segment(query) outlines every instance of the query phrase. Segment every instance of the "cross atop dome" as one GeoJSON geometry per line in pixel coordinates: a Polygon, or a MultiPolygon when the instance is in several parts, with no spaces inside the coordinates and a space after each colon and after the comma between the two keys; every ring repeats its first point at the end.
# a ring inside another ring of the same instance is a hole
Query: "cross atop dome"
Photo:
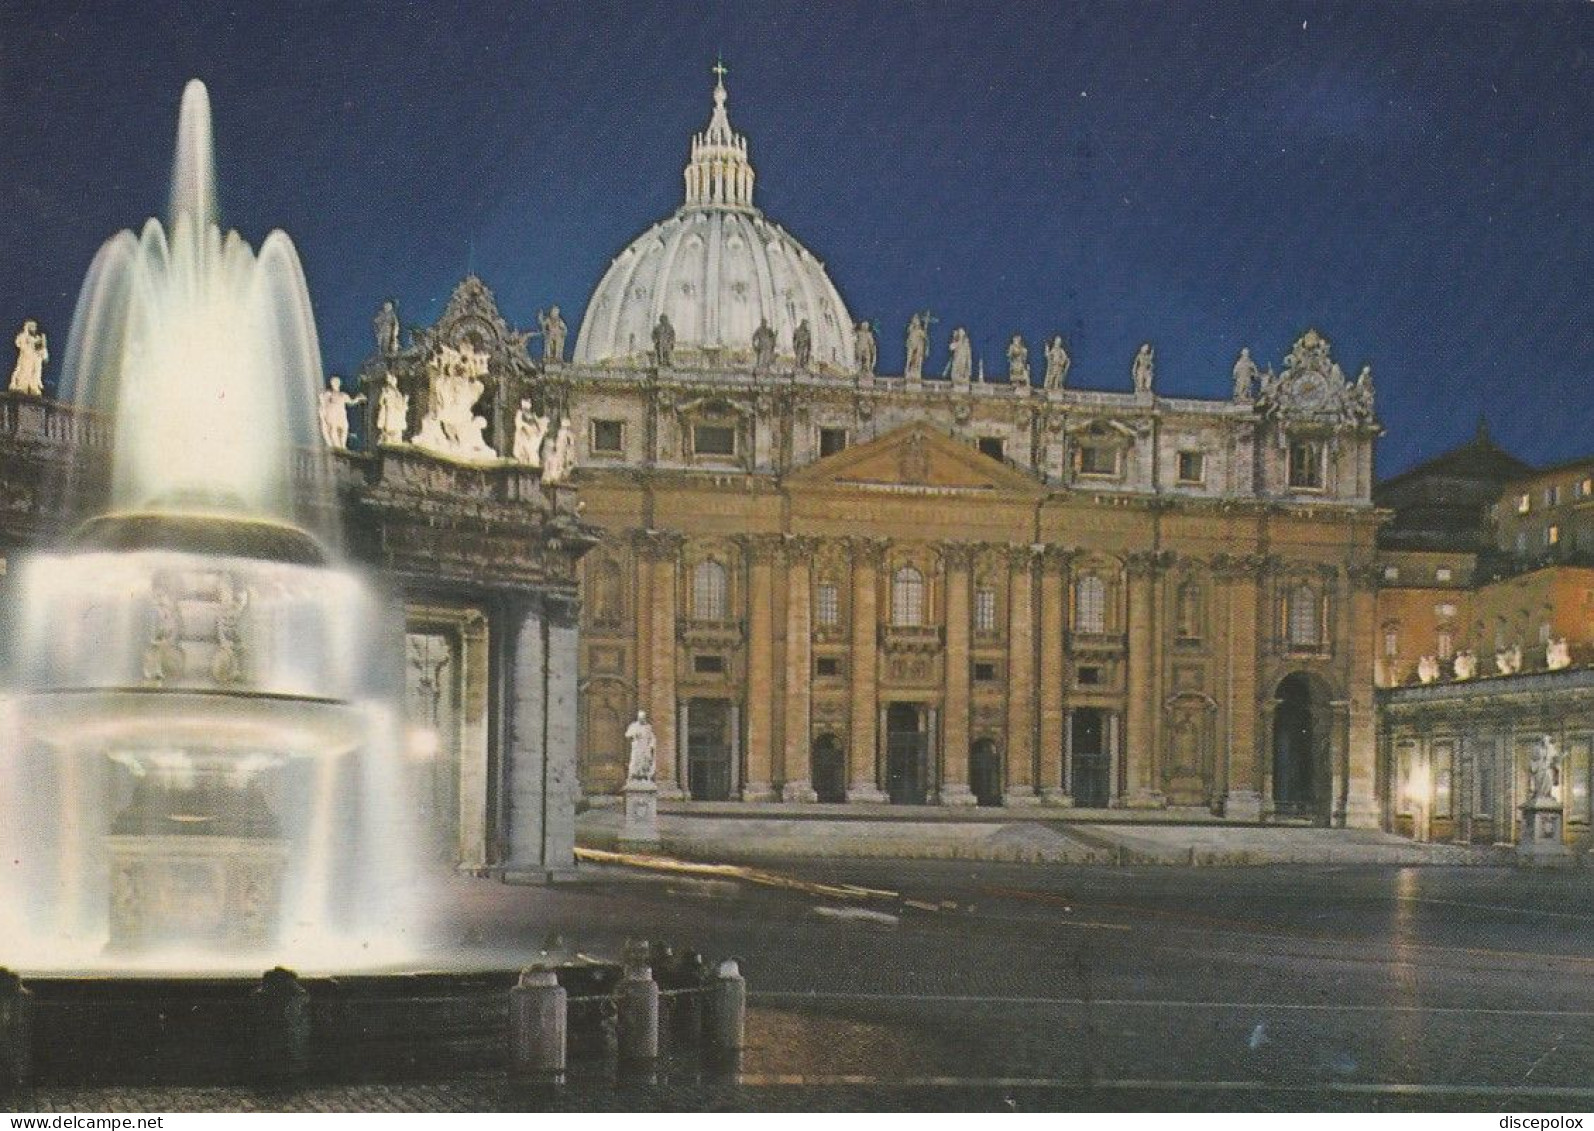
{"type": "Polygon", "coordinates": [[[748,159],[746,138],[731,128],[726,110],[727,94],[723,79],[729,70],[720,58],[710,70],[717,77],[713,94],[714,108],[707,129],[693,136],[690,161],[684,171],[686,206],[752,208],[755,173],[748,159]]]}

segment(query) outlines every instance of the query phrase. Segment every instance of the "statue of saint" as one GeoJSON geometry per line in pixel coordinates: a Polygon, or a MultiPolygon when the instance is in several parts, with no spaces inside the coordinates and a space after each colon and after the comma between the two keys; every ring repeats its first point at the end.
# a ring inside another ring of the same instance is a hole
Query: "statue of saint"
{"type": "Polygon", "coordinates": [[[410,398],[399,390],[396,376],[389,373],[378,396],[376,419],[376,426],[379,444],[394,445],[403,443],[410,398]]]}
{"type": "Polygon", "coordinates": [[[1541,737],[1530,762],[1530,771],[1532,782],[1531,802],[1554,802],[1557,773],[1562,754],[1551,736],[1546,734],[1541,737]]]}
{"type": "Polygon", "coordinates": [[[752,334],[752,343],[755,370],[768,371],[774,367],[776,346],[776,333],[764,318],[752,334]]]}
{"type": "Polygon", "coordinates": [[[652,784],[655,778],[657,743],[655,732],[648,720],[645,711],[639,710],[636,719],[626,728],[625,737],[629,743],[628,781],[652,784]]]}
{"type": "Polygon", "coordinates": [[[948,374],[953,382],[959,384],[969,384],[972,374],[972,347],[966,331],[963,327],[957,327],[952,334],[949,346],[948,374]]]}
{"type": "Polygon", "coordinates": [[[1454,676],[1457,681],[1464,681],[1473,679],[1477,672],[1477,657],[1472,651],[1463,651],[1456,654],[1454,661],[1454,676]]]}
{"type": "Polygon", "coordinates": [[[1135,357],[1132,368],[1132,375],[1135,393],[1139,395],[1149,395],[1152,391],[1154,375],[1154,351],[1149,341],[1141,346],[1135,357]]]}
{"type": "Polygon", "coordinates": [[[576,464],[576,453],[574,431],[569,417],[561,417],[556,434],[542,462],[542,482],[551,485],[565,483],[576,464]]]}
{"type": "Polygon", "coordinates": [[[385,300],[373,320],[373,331],[378,354],[382,356],[391,356],[400,352],[400,326],[395,304],[392,300],[385,300]]]}
{"type": "Polygon", "coordinates": [[[1431,684],[1438,681],[1440,674],[1440,667],[1437,657],[1430,655],[1424,655],[1419,660],[1417,671],[1419,682],[1423,684],[1431,684]]]}
{"type": "Polygon", "coordinates": [[[1258,369],[1251,357],[1248,347],[1243,347],[1233,369],[1233,401],[1240,403],[1250,403],[1254,397],[1254,391],[1259,374],[1258,369]]]}
{"type": "Polygon", "coordinates": [[[866,320],[859,322],[855,328],[855,345],[857,372],[861,375],[874,375],[877,362],[877,345],[875,335],[870,323],[866,320]]]}
{"type": "Polygon", "coordinates": [[[216,636],[217,648],[212,660],[212,675],[219,684],[237,682],[243,675],[243,618],[249,603],[250,591],[243,583],[234,578],[225,578],[222,583],[216,619],[216,636]]]}
{"type": "Polygon", "coordinates": [[[927,316],[916,313],[910,317],[907,329],[904,377],[911,381],[918,381],[922,379],[923,366],[927,350],[928,322],[927,316]]]}
{"type": "Polygon", "coordinates": [[[652,332],[655,365],[659,368],[668,368],[671,364],[676,337],[674,329],[666,314],[661,314],[652,332]]]}
{"type": "Polygon", "coordinates": [[[1027,386],[1030,380],[1027,346],[1020,335],[1014,334],[1007,348],[1007,356],[1009,364],[1009,384],[1027,386]]]}
{"type": "Polygon", "coordinates": [[[793,333],[793,349],[796,368],[803,371],[808,368],[811,359],[812,349],[812,333],[807,319],[802,319],[793,333]]]}
{"type": "Polygon", "coordinates": [[[336,450],[347,450],[349,433],[348,410],[367,401],[364,393],[352,398],[342,390],[341,379],[333,375],[329,380],[329,387],[320,394],[319,417],[322,435],[328,446],[336,450]]]}
{"type": "Polygon", "coordinates": [[[1498,672],[1503,675],[1512,675],[1520,672],[1523,658],[1521,646],[1517,643],[1507,648],[1497,650],[1495,656],[1495,662],[1498,672]]]}
{"type": "Polygon", "coordinates": [[[548,361],[562,362],[567,326],[561,316],[559,306],[554,306],[545,314],[539,311],[538,320],[543,336],[543,360],[548,361]]]}
{"type": "Polygon", "coordinates": [[[515,460],[534,468],[542,467],[542,449],[550,424],[548,416],[536,414],[532,411],[532,402],[528,399],[522,399],[516,415],[512,455],[515,460]]]}
{"type": "Polygon", "coordinates": [[[1047,345],[1044,352],[1046,367],[1043,382],[1045,389],[1059,389],[1063,387],[1071,363],[1071,359],[1065,348],[1061,335],[1054,337],[1047,345]]]}
{"type": "Polygon", "coordinates": [[[1353,409],[1357,414],[1367,420],[1371,420],[1374,414],[1374,402],[1375,396],[1370,365],[1364,365],[1359,374],[1351,390],[1351,401],[1353,409]]]}
{"type": "Polygon", "coordinates": [[[1565,638],[1555,638],[1548,641],[1546,645],[1546,668],[1551,671],[1562,670],[1570,666],[1572,662],[1569,643],[1565,638]]]}
{"type": "Polygon", "coordinates": [[[42,377],[44,365],[48,359],[47,339],[34,320],[30,319],[25,321],[15,340],[18,356],[9,384],[9,392],[40,397],[43,393],[42,377]]]}

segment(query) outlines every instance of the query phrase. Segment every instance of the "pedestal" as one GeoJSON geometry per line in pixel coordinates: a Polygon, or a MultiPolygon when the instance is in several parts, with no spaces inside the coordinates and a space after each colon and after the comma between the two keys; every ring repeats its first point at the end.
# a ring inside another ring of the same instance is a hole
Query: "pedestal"
{"type": "Polygon", "coordinates": [[[624,815],[618,847],[623,851],[648,851],[660,848],[658,825],[658,788],[654,782],[631,780],[623,787],[624,815]]]}
{"type": "Polygon", "coordinates": [[[1533,799],[1521,807],[1522,822],[1517,849],[1517,864],[1527,866],[1570,866],[1575,860],[1563,837],[1563,814],[1561,804],[1553,799],[1533,799]]]}
{"type": "Polygon", "coordinates": [[[977,803],[977,799],[968,785],[963,783],[944,783],[939,792],[939,803],[945,807],[974,807],[977,803]]]}

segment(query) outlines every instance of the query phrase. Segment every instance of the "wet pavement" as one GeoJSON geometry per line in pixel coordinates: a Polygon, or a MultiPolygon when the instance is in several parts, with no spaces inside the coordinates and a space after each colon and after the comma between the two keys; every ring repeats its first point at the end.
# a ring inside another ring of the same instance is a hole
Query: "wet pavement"
{"type": "Polygon", "coordinates": [[[475,953],[526,951],[557,933],[568,949],[612,956],[626,937],[649,937],[741,959],[751,990],[746,1054],[736,1083],[673,1064],[655,1082],[622,1085],[588,1075],[556,1095],[518,1091],[495,1076],[395,1085],[319,1086],[269,1094],[245,1090],[42,1090],[12,1105],[23,1108],[466,1110],[536,1108],[794,1109],[1418,1109],[1589,1111],[1594,1095],[1594,872],[1527,873],[1503,868],[1078,868],[993,864],[829,860],[786,863],[788,875],[875,890],[865,898],[606,868],[575,884],[526,889],[461,879],[450,892],[451,919],[475,953]]]}

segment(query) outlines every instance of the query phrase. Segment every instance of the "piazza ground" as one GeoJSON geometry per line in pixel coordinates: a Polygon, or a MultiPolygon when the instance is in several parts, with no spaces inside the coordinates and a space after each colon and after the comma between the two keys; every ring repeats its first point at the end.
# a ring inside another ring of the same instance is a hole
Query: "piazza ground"
{"type": "Polygon", "coordinates": [[[524,948],[557,933],[567,946],[602,955],[641,935],[741,957],[751,990],[748,1048],[740,1084],[706,1082],[690,1070],[627,1089],[589,1080],[553,1097],[513,1091],[498,1076],[266,1093],[209,1089],[40,1090],[13,1102],[24,1110],[337,1109],[667,1108],[780,1109],[963,1107],[1009,1109],[1423,1109],[1581,1111],[1594,1104],[1594,922],[1587,869],[1549,873],[1490,867],[1107,868],[855,860],[790,862],[784,875],[879,890],[860,899],[623,869],[587,869],[577,884],[522,889],[460,879],[449,893],[457,932],[474,946],[524,948]]]}

